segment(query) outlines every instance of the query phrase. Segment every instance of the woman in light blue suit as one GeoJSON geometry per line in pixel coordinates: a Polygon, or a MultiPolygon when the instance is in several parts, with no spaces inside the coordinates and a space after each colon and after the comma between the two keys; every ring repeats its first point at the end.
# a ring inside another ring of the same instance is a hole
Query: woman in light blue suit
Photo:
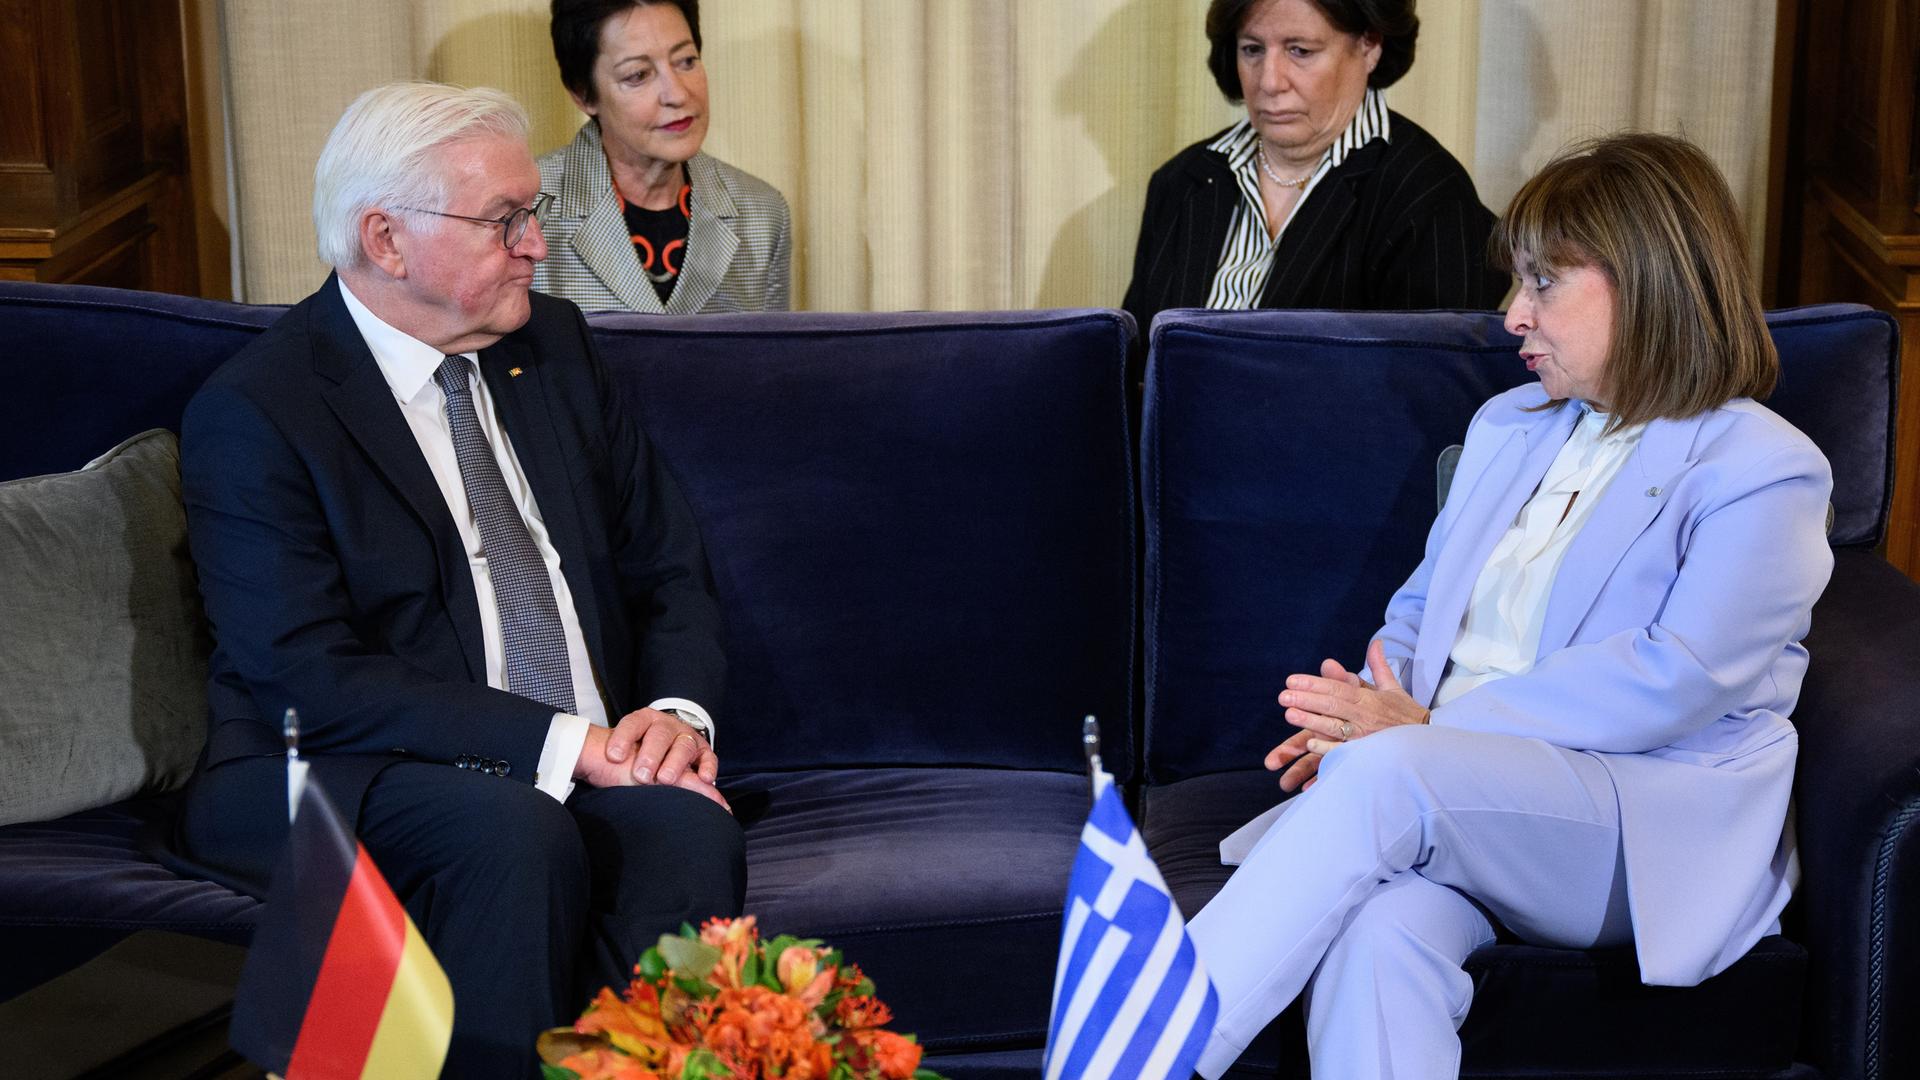
{"type": "Polygon", "coordinates": [[[1501,925],[1529,943],[1576,948],[1634,945],[1647,984],[1692,985],[1726,968],[1776,926],[1798,874],[1788,807],[1798,739],[1788,719],[1809,661],[1801,641],[1833,565],[1824,532],[1832,476],[1824,456],[1805,436],[1754,400],[1772,390],[1778,366],[1743,250],[1742,230],[1725,182],[1700,150],[1677,138],[1636,133],[1595,141],[1561,156],[1520,189],[1493,239],[1522,280],[1506,319],[1538,381],[1491,399],[1473,419],[1445,507],[1432,528],[1423,561],[1391,601],[1361,676],[1328,659],[1318,675],[1291,675],[1279,699],[1299,731],[1267,755],[1283,789],[1310,788],[1227,838],[1222,857],[1242,865],[1190,928],[1220,995],[1220,1018],[1199,1070],[1217,1077],[1274,1015],[1303,994],[1315,1075],[1454,1077],[1473,986],[1460,964],[1501,925]]]}

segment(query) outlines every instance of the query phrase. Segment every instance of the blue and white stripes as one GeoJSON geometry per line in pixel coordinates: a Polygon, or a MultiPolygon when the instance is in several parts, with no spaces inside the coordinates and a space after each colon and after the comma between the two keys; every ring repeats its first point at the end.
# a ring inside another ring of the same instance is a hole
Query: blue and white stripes
{"type": "Polygon", "coordinates": [[[1106,772],[1096,773],[1097,794],[1070,877],[1044,1070],[1045,1080],[1121,1080],[1189,1077],[1212,1030],[1218,1010],[1217,996],[1186,933],[1184,921],[1106,772]]]}

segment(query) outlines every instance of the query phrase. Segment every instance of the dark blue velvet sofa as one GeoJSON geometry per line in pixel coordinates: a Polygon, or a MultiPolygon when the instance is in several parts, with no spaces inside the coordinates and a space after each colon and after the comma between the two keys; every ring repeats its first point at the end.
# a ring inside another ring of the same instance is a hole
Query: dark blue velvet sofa
{"type": "MultiPolygon", "coordinates": [[[[1103,720],[1106,762],[1133,796],[1150,844],[1184,908],[1197,909],[1225,877],[1213,845],[1272,796],[1271,778],[1247,767],[1280,735],[1272,688],[1281,674],[1357,648],[1415,558],[1434,509],[1434,459],[1483,398],[1523,377],[1496,319],[1478,315],[1171,314],[1155,326],[1142,436],[1130,437],[1123,372],[1132,326],[1115,312],[593,318],[598,341],[696,510],[727,616],[732,687],[724,714],[725,783],[749,828],[749,908],[768,929],[819,935],[848,950],[950,1076],[1031,1076],[1037,1072],[1067,869],[1086,805],[1077,723],[1088,712],[1103,720]],[[1335,512],[1299,517],[1303,491],[1336,495],[1335,512]]],[[[1707,988],[1651,992],[1633,981],[1630,957],[1494,946],[1474,959],[1481,992],[1465,1033],[1469,1075],[1894,1077],[1920,1072],[1920,1049],[1898,1021],[1920,994],[1915,918],[1920,760],[1920,592],[1872,554],[1890,491],[1892,325],[1860,309],[1814,309],[1775,316],[1789,373],[1775,404],[1824,446],[1837,467],[1836,580],[1816,613],[1798,808],[1807,880],[1786,931],[1707,988]]],[[[198,382],[277,314],[276,309],[105,290],[0,284],[0,479],[70,470],[140,429],[173,426],[198,382]]],[[[258,901],[170,874],[150,856],[171,804],[164,794],[0,831],[0,999],[32,986],[138,928],[244,942],[258,901]]],[[[1284,1019],[1251,1057],[1248,1075],[1302,1072],[1297,1022],[1284,1019]]]]}
{"type": "MultiPolygon", "coordinates": [[[[900,1023],[969,1076],[1029,1073],[1044,1035],[1065,882],[1087,806],[1079,721],[1089,713],[1106,721],[1111,761],[1131,781],[1136,513],[1122,371],[1132,322],[1111,310],[998,314],[669,319],[610,315],[593,320],[600,346],[688,497],[702,531],[729,632],[730,696],[721,714],[726,790],[748,828],[749,910],[766,930],[819,936],[842,948],[874,978],[900,1023]]],[[[150,427],[176,428],[185,403],[207,374],[279,313],[274,309],[97,289],[0,285],[0,361],[13,385],[0,400],[0,479],[71,470],[130,435],[150,427]]],[[[0,1000],[70,966],[136,928],[163,929],[243,942],[259,904],[209,883],[177,879],[156,862],[171,801],[163,795],[0,830],[0,1000]]]]}

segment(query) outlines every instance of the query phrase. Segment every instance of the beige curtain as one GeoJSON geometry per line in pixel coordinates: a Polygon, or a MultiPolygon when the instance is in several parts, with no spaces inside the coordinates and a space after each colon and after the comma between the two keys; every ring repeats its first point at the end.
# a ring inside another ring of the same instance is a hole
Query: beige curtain
{"type": "MultiPolygon", "coordinates": [[[[714,112],[708,150],[780,187],[795,210],[795,306],[818,310],[979,309],[1118,304],[1126,287],[1147,178],[1173,152],[1235,119],[1205,71],[1204,0],[708,0],[700,6],[714,112]]],[[[1484,201],[1498,209],[1522,177],[1574,129],[1679,125],[1709,144],[1757,221],[1763,198],[1771,6],[1732,0],[1424,0],[1418,64],[1388,98],[1475,170],[1484,201]]],[[[221,21],[231,114],[240,295],[255,302],[296,300],[325,274],[312,253],[311,166],[336,117],[357,92],[386,80],[415,77],[506,88],[534,114],[536,153],[565,143],[581,120],[562,91],[551,55],[544,0],[225,0],[221,21]]]]}
{"type": "Polygon", "coordinates": [[[1775,3],[1733,0],[1480,0],[1479,90],[1473,170],[1483,199],[1498,212],[1529,174],[1571,141],[1628,128],[1684,134],[1700,145],[1724,172],[1747,221],[1751,264],[1758,273],[1764,249],[1775,3]]]}

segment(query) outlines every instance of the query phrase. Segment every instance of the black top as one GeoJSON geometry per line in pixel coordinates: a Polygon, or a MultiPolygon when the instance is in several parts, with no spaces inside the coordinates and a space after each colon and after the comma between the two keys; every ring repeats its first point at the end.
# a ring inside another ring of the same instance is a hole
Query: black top
{"type": "Polygon", "coordinates": [[[662,210],[647,209],[628,202],[622,197],[624,216],[639,263],[646,273],[663,305],[669,300],[684,264],[691,209],[691,186],[683,185],[674,205],[662,210]]]}
{"type": "MultiPolygon", "coordinates": [[[[1496,217],[1481,204],[1467,171],[1435,139],[1411,121],[1391,113],[1391,142],[1377,139],[1354,151],[1301,202],[1281,239],[1258,307],[1360,310],[1494,309],[1508,290],[1507,276],[1488,267],[1485,247],[1496,217]]],[[[1218,133],[1186,148],[1159,169],[1150,180],[1131,282],[1124,301],[1145,342],[1154,314],[1171,307],[1204,307],[1241,193],[1223,154],[1207,149],[1218,133]]]]}

